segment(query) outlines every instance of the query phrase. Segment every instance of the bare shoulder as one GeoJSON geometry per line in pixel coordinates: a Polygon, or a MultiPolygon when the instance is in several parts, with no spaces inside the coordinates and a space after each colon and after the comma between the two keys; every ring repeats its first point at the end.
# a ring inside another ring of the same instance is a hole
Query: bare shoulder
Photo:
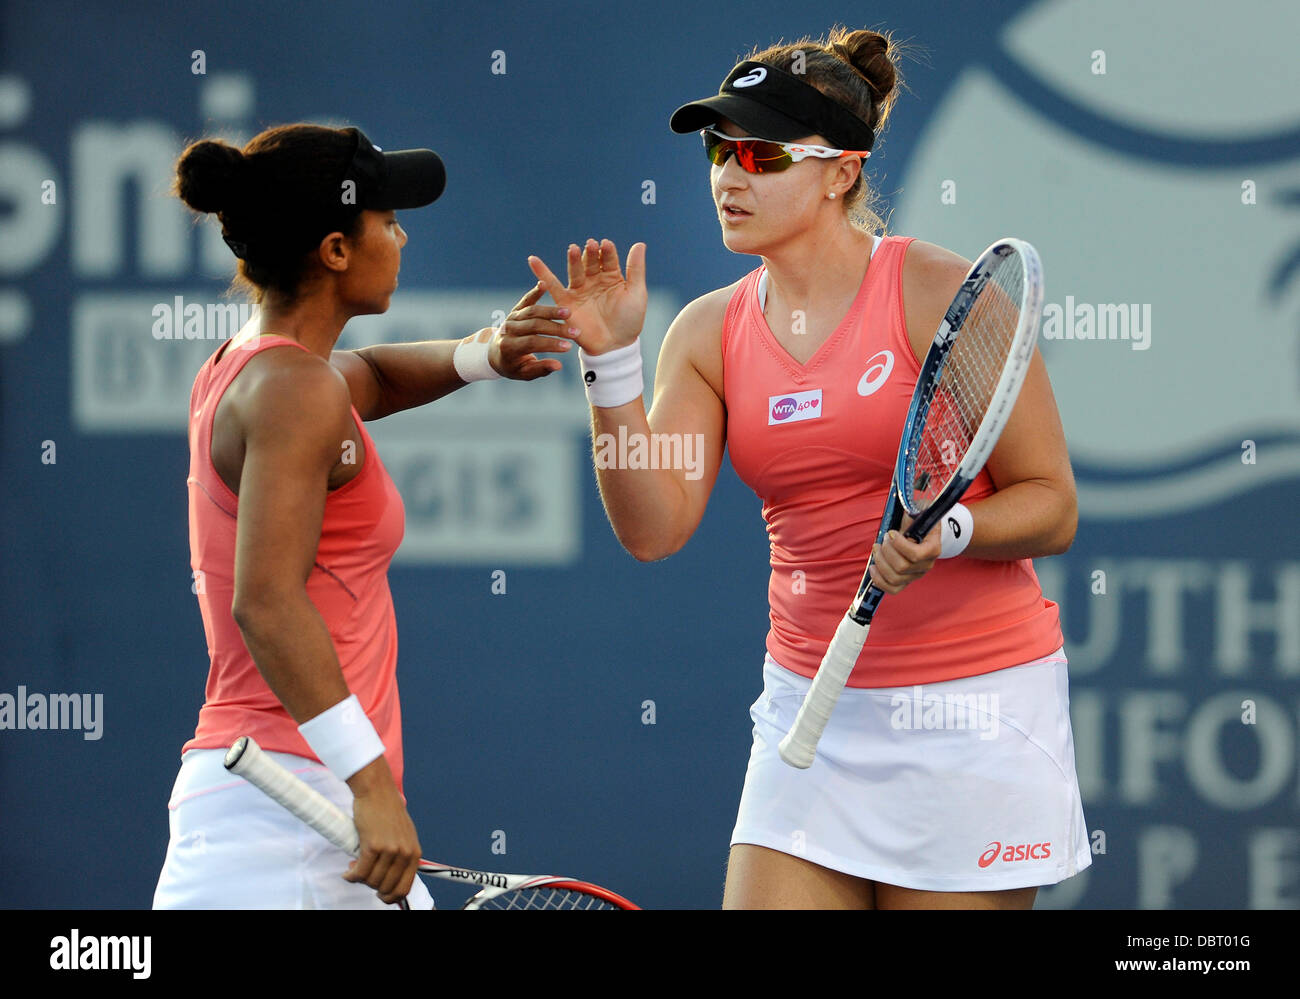
{"type": "Polygon", "coordinates": [[[685,361],[695,368],[722,399],[723,391],[722,334],[727,308],[741,280],[712,291],[693,300],[683,308],[668,329],[660,352],[659,371],[666,375],[685,361]]]}
{"type": "Polygon", "coordinates": [[[928,242],[914,240],[908,247],[903,261],[902,276],[903,305],[908,336],[918,360],[924,357],[948,307],[970,268],[971,262],[955,252],[928,242]]]}
{"type": "Polygon", "coordinates": [[[337,439],[341,431],[346,436],[351,430],[351,396],[346,378],[337,368],[316,355],[286,346],[262,351],[249,362],[231,387],[238,416],[250,438],[262,431],[302,441],[337,439]]]}

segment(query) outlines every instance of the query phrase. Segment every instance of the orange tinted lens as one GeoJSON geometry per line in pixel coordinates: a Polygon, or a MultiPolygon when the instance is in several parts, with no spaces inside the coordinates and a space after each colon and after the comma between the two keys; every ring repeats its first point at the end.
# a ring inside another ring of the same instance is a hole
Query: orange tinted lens
{"type": "Polygon", "coordinates": [[[719,165],[724,164],[727,156],[734,148],[734,143],[729,142],[718,136],[711,133],[705,133],[703,137],[706,154],[712,163],[719,165]]]}
{"type": "Polygon", "coordinates": [[[737,158],[743,168],[749,172],[758,174],[782,171],[791,165],[793,161],[780,144],[759,140],[751,140],[738,144],[737,158]]]}
{"type": "Polygon", "coordinates": [[[758,174],[781,171],[790,166],[793,160],[779,144],[762,140],[730,140],[707,132],[704,138],[706,152],[711,162],[717,165],[723,165],[729,155],[734,154],[741,167],[748,172],[758,174]]]}

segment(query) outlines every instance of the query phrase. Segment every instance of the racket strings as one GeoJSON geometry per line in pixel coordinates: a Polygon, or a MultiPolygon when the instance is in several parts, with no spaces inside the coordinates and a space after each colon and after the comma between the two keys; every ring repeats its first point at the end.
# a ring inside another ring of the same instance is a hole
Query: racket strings
{"type": "Polygon", "coordinates": [[[620,907],[599,896],[575,890],[541,887],[517,889],[480,902],[478,908],[482,909],[529,910],[615,910],[620,907]]]}
{"type": "Polygon", "coordinates": [[[985,285],[967,313],[940,372],[922,404],[926,411],[922,432],[908,449],[909,481],[913,507],[922,509],[930,505],[945,488],[967,454],[992,400],[1017,331],[1024,294],[1023,269],[1015,253],[996,264],[985,285]]]}

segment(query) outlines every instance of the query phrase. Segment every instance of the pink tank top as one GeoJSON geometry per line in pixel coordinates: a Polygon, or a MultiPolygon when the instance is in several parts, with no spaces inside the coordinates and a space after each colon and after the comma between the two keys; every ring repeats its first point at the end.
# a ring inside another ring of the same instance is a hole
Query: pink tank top
{"type": "MultiPolygon", "coordinates": [[[[238,497],[221,480],[211,460],[212,420],[222,395],[250,358],[263,350],[288,346],[306,351],[306,347],[279,335],[267,336],[224,357],[224,343],[198,372],[192,390],[189,421],[190,465],[188,480],[191,564],[196,573],[197,594],[210,657],[210,669],[196,733],[182,749],[227,747],[241,735],[252,735],[263,748],[316,759],[293,720],[266,683],[245,646],[232,614],[238,497]]],[[[386,747],[386,756],[400,790],[403,770],[400,711],[396,678],[397,632],[386,570],[404,534],[404,505],[354,406],[352,416],[366,454],[358,475],[327,495],[317,556],[305,589],[329,630],[348,689],[356,695],[386,747]]]]}
{"type": "MultiPolygon", "coordinates": [[[[766,649],[779,664],[807,678],[815,674],[831,637],[857,591],[885,507],[901,432],[919,369],[906,332],[902,299],[902,263],[911,238],[887,237],[877,246],[858,294],[844,320],[807,364],[801,365],[775,340],[757,299],[762,267],[745,276],[729,303],[723,327],[724,390],[727,413],[727,443],[736,472],[760,497],[770,542],[770,625],[766,649]]],[[[939,561],[923,578],[883,600],[848,685],[859,687],[904,686],[980,674],[1045,657],[1063,645],[1056,604],[1044,598],[1031,561],[992,561],[959,557],[939,561]]],[[[989,475],[981,473],[963,499],[972,503],[994,491],[989,475]]]]}

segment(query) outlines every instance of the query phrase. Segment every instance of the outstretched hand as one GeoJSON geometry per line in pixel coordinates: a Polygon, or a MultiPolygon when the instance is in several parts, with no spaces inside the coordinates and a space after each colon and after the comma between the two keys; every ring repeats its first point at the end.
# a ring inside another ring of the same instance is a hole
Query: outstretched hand
{"type": "Polygon", "coordinates": [[[540,258],[532,255],[527,259],[530,267],[560,309],[568,309],[568,325],[575,329],[577,342],[589,354],[600,354],[635,343],[644,322],[647,299],[645,276],[645,243],[636,243],[629,249],[626,280],[620,267],[617,249],[612,241],[588,239],[583,249],[572,243],[567,250],[568,286],[563,285],[540,258]]]}
{"type": "Polygon", "coordinates": [[[489,362],[498,373],[507,378],[518,380],[533,380],[562,369],[562,363],[556,359],[538,359],[537,353],[570,351],[574,335],[568,326],[568,309],[536,304],[545,292],[544,284],[539,282],[520,299],[502,324],[499,333],[490,326],[473,334],[489,344],[489,362]]]}

